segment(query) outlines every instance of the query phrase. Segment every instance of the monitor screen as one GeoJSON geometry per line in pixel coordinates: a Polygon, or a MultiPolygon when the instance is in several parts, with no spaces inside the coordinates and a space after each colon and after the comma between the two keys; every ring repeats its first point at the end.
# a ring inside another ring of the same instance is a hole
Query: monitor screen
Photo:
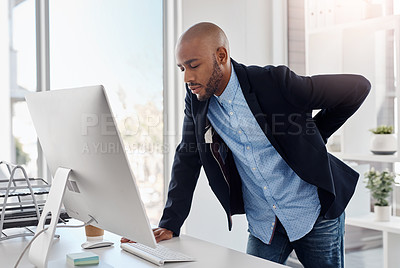
{"type": "Polygon", "coordinates": [[[71,169],[66,186],[63,203],[68,214],[72,217],[85,222],[89,221],[93,217],[96,221],[90,224],[95,226],[155,248],[156,243],[136,185],[133,173],[128,162],[125,150],[103,86],[91,86],[79,88],[58,90],[27,94],[26,98],[29,110],[46,160],[53,177],[59,167],[71,169]]]}

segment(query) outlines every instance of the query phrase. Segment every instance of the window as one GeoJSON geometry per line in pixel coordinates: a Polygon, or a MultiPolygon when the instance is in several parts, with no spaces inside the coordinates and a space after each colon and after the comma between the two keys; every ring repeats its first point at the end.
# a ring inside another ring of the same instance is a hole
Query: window
{"type": "Polygon", "coordinates": [[[10,24],[11,28],[10,49],[10,83],[12,139],[13,148],[12,153],[12,162],[26,165],[29,176],[37,176],[38,170],[37,165],[38,151],[37,139],[24,98],[24,93],[28,91],[36,91],[36,60],[35,1],[33,0],[28,0],[24,1],[9,1],[14,6],[10,6],[10,24]]]}
{"type": "Polygon", "coordinates": [[[75,0],[63,0],[49,2],[50,48],[50,89],[57,89],[102,84],[105,88],[109,97],[114,114],[127,151],[127,155],[141,192],[141,196],[152,224],[157,224],[163,207],[164,178],[163,155],[163,45],[162,0],[141,1],[75,0]]]}
{"type": "MultiPolygon", "coordinates": [[[[3,121],[6,126],[11,125],[10,129],[6,128],[12,137],[10,142],[0,143],[2,149],[12,142],[12,154],[11,161],[26,165],[29,176],[41,176],[42,157],[24,97],[25,92],[43,90],[49,87],[46,79],[50,78],[50,90],[102,84],[106,89],[127,153],[128,158],[134,174],[151,223],[157,224],[163,208],[165,184],[164,179],[164,151],[163,84],[163,0],[123,0],[119,1],[105,0],[64,0],[44,2],[48,9],[49,19],[45,26],[49,28],[49,45],[37,42],[38,33],[37,20],[44,21],[43,9],[37,9],[43,1],[27,0],[17,0],[1,5],[8,8],[8,14],[2,11],[1,18],[9,23],[9,49],[5,54],[9,59],[9,79],[2,84],[6,85],[4,90],[11,90],[5,96],[10,96],[11,110],[11,115],[2,115],[11,118],[11,124],[3,121]],[[47,69],[47,57],[49,58],[50,68],[43,71],[44,61],[47,69]]],[[[7,34],[6,27],[1,27],[1,34],[7,34]]]]}

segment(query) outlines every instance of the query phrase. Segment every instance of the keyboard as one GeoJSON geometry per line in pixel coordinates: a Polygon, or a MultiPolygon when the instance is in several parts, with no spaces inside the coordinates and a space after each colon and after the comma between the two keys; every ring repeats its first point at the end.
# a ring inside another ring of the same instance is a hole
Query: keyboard
{"type": "Polygon", "coordinates": [[[163,263],[170,262],[187,262],[194,261],[194,258],[175,251],[169,249],[159,244],[157,244],[156,248],[152,248],[139,243],[121,243],[121,248],[126,251],[144,259],[155,264],[161,266],[165,264],[163,263]]]}

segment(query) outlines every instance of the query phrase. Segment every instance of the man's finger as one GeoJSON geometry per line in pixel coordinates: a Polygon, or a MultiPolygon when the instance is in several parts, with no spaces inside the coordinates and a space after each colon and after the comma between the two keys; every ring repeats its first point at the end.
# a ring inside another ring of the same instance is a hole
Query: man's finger
{"type": "Polygon", "coordinates": [[[155,236],[160,234],[160,233],[164,230],[160,228],[157,228],[153,229],[153,232],[155,236]]]}
{"type": "Polygon", "coordinates": [[[122,243],[135,243],[135,242],[128,239],[124,237],[122,237],[120,241],[122,243]]]}

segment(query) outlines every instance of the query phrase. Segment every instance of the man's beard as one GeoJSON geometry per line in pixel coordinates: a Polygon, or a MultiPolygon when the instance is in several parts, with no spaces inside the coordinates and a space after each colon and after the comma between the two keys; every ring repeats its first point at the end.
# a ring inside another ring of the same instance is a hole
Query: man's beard
{"type": "Polygon", "coordinates": [[[197,95],[198,100],[200,101],[204,101],[208,100],[211,96],[215,94],[215,93],[218,89],[218,87],[223,77],[223,75],[221,69],[218,65],[218,64],[214,57],[213,70],[213,72],[206,85],[205,92],[205,94],[201,96],[202,95],[197,95]]]}

